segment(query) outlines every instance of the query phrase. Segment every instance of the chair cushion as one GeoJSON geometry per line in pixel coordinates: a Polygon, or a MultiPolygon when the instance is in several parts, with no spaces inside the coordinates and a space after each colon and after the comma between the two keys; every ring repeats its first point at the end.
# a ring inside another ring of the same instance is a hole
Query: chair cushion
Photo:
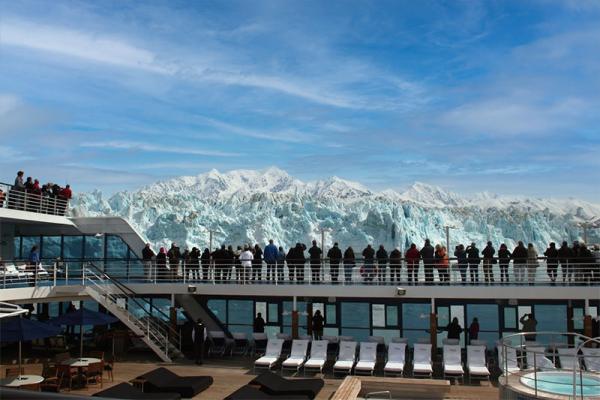
{"type": "Polygon", "coordinates": [[[255,365],[260,365],[260,366],[264,365],[266,366],[270,366],[277,362],[278,358],[274,357],[268,357],[264,356],[266,357],[262,357],[255,361],[255,365]]]}
{"type": "Polygon", "coordinates": [[[284,361],[282,365],[285,367],[292,366],[292,367],[299,366],[303,364],[304,360],[303,358],[294,358],[290,357],[284,361]]]}
{"type": "Polygon", "coordinates": [[[355,369],[362,370],[373,370],[375,367],[375,362],[369,361],[360,361],[355,365],[355,369]]]}
{"type": "Polygon", "coordinates": [[[426,372],[430,373],[432,372],[432,368],[430,364],[415,363],[413,367],[413,370],[417,372],[426,372]]]}
{"type": "Polygon", "coordinates": [[[287,379],[270,372],[266,372],[258,376],[250,382],[250,385],[259,385],[262,391],[269,394],[281,396],[296,395],[308,396],[310,399],[314,399],[324,385],[323,379],[314,378],[306,379],[287,379]]]}
{"type": "Polygon", "coordinates": [[[472,375],[482,375],[486,376],[490,375],[489,371],[487,368],[487,367],[476,366],[474,367],[470,367],[469,369],[469,373],[472,375]]]}
{"type": "Polygon", "coordinates": [[[461,365],[444,365],[444,371],[445,373],[462,374],[464,373],[464,371],[461,365]]]}
{"type": "Polygon", "coordinates": [[[337,361],[334,365],[334,369],[342,369],[349,370],[354,366],[354,362],[350,361],[337,361]]]}
{"type": "Polygon", "coordinates": [[[387,362],[384,368],[385,371],[403,371],[404,367],[404,363],[394,362],[387,362]]]}

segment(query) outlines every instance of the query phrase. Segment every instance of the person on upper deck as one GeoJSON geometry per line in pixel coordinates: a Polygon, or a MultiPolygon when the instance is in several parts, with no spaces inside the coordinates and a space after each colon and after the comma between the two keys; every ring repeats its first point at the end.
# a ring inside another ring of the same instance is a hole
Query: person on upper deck
{"type": "Polygon", "coordinates": [[[327,256],[329,260],[331,279],[332,284],[339,282],[339,273],[340,263],[342,259],[342,253],[339,247],[337,241],[333,247],[328,250],[327,256]]]}
{"type": "Polygon", "coordinates": [[[350,246],[345,250],[344,255],[344,267],[345,281],[347,282],[351,282],[352,280],[352,276],[353,270],[356,264],[355,261],[355,255],[352,247],[350,246]]]}
{"type": "Polygon", "coordinates": [[[407,264],[408,285],[416,284],[417,286],[418,282],[419,264],[421,256],[420,251],[417,249],[416,244],[412,243],[407,251],[406,250],[405,256],[407,264]]]}
{"type": "Polygon", "coordinates": [[[322,251],[317,245],[316,239],[312,241],[312,246],[309,250],[310,260],[310,266],[312,274],[312,283],[318,283],[320,279],[321,265],[321,259],[322,251]]]}
{"type": "Polygon", "coordinates": [[[467,255],[465,248],[463,244],[460,244],[455,247],[454,255],[457,259],[458,268],[461,276],[461,281],[466,284],[467,281],[467,270],[468,266],[467,255]]]}
{"type": "Polygon", "coordinates": [[[429,239],[426,239],[423,248],[421,248],[420,253],[424,265],[425,279],[425,284],[429,285],[433,284],[433,271],[435,260],[434,254],[435,250],[431,244],[429,239]]]}
{"type": "Polygon", "coordinates": [[[253,255],[248,246],[246,246],[243,251],[240,255],[241,270],[239,274],[241,278],[240,279],[243,284],[248,283],[250,272],[252,268],[253,255]]]}
{"type": "Polygon", "coordinates": [[[378,266],[377,275],[378,280],[381,282],[385,281],[388,259],[388,254],[383,245],[380,245],[378,250],[376,253],[377,262],[378,266]]]}
{"type": "Polygon", "coordinates": [[[211,256],[209,248],[205,248],[200,258],[202,271],[201,272],[201,278],[202,280],[206,280],[210,278],[210,262],[211,256]]]}
{"type": "Polygon", "coordinates": [[[476,243],[472,242],[470,246],[467,246],[466,250],[470,277],[471,279],[471,284],[476,284],[479,278],[478,269],[480,261],[479,249],[476,247],[476,243]]]}
{"type": "Polygon", "coordinates": [[[498,255],[499,267],[501,276],[500,277],[502,283],[508,283],[509,279],[508,270],[511,257],[511,253],[507,248],[506,244],[502,243],[498,251],[498,255]]]}
{"type": "Polygon", "coordinates": [[[267,264],[266,277],[267,281],[271,280],[274,282],[276,278],[276,269],[278,250],[277,246],[274,243],[273,239],[270,239],[268,245],[264,249],[263,255],[265,263],[267,264]]]}
{"type": "Polygon", "coordinates": [[[551,285],[555,285],[555,281],[556,281],[559,258],[558,248],[557,250],[555,242],[550,242],[549,247],[545,250],[544,254],[546,257],[547,269],[547,273],[551,281],[551,285]]]}
{"type": "Polygon", "coordinates": [[[18,171],[14,182],[13,189],[20,191],[25,191],[25,185],[23,180],[24,172],[22,171],[18,171]]]}
{"type": "Polygon", "coordinates": [[[493,270],[493,266],[496,262],[495,257],[494,259],[495,251],[491,241],[488,241],[486,247],[482,250],[483,261],[483,265],[484,279],[486,284],[493,283],[494,281],[493,270]]]}
{"type": "Polygon", "coordinates": [[[397,247],[391,251],[389,256],[390,272],[390,278],[391,282],[400,282],[401,278],[402,257],[402,253],[399,247],[397,247]]]}
{"type": "Polygon", "coordinates": [[[368,244],[366,248],[363,250],[362,255],[364,259],[364,278],[365,282],[372,282],[374,275],[374,262],[375,252],[371,245],[372,244],[368,244]]]}
{"type": "Polygon", "coordinates": [[[179,266],[180,258],[181,260],[181,255],[179,247],[173,242],[167,254],[169,261],[170,275],[171,273],[170,279],[175,279],[177,275],[179,266]]]}
{"type": "Polygon", "coordinates": [[[146,243],[146,244],[142,251],[142,259],[144,267],[145,273],[145,275],[149,280],[152,279],[152,261],[155,256],[155,252],[151,249],[151,245],[150,243],[146,243]]]}
{"type": "Polygon", "coordinates": [[[255,244],[253,253],[252,270],[252,281],[257,282],[261,280],[262,271],[263,253],[259,245],[260,244],[255,244]]]}
{"type": "Polygon", "coordinates": [[[449,262],[446,247],[438,244],[435,248],[435,252],[434,256],[436,263],[436,267],[438,271],[439,279],[441,284],[448,284],[450,279],[449,278],[449,262]]]}
{"type": "Polygon", "coordinates": [[[168,276],[167,259],[167,253],[165,248],[161,247],[156,257],[156,275],[160,278],[164,279],[168,276]]]}
{"type": "Polygon", "coordinates": [[[513,259],[513,268],[515,277],[515,281],[520,284],[524,282],[525,280],[527,261],[528,253],[522,241],[519,241],[517,247],[513,250],[511,258],[513,259]]]}
{"type": "Polygon", "coordinates": [[[534,283],[538,265],[538,254],[532,243],[529,243],[527,250],[527,261],[528,277],[529,285],[533,287],[534,283]]]}

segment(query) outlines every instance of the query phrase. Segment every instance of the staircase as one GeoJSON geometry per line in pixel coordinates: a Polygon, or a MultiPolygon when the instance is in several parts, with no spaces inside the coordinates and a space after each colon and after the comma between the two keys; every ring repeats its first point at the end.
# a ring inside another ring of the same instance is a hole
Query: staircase
{"type": "Polygon", "coordinates": [[[179,334],[165,321],[152,315],[146,307],[149,303],[140,298],[136,298],[134,292],[117,280],[112,278],[90,263],[85,269],[85,292],[93,299],[104,307],[122,322],[150,348],[163,361],[169,363],[182,355],[179,349],[180,339],[179,334]],[[139,317],[128,311],[124,306],[130,301],[136,304],[144,312],[143,316],[139,317]]]}

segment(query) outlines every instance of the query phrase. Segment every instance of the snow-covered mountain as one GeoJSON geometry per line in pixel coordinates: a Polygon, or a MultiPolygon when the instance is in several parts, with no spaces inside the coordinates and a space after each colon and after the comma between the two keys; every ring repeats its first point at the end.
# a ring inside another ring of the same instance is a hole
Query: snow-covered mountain
{"type": "MultiPolygon", "coordinates": [[[[582,233],[578,223],[600,215],[600,205],[574,199],[563,200],[505,197],[487,193],[466,197],[433,186],[418,182],[403,192],[389,190],[374,192],[360,184],[335,177],[315,182],[302,182],[276,167],[260,171],[238,170],[222,173],[215,170],[196,176],[181,177],[153,184],[134,192],[123,191],[106,198],[98,191],[76,195],[71,212],[77,216],[112,215],[124,217],[156,245],[165,245],[174,241],[185,247],[208,247],[209,230],[215,231],[213,246],[221,244],[265,243],[270,238],[287,248],[298,241],[307,243],[320,237],[321,228],[326,230],[326,247],[337,241],[344,247],[350,245],[360,250],[368,243],[389,247],[400,246],[404,248],[412,242],[421,245],[426,237],[437,243],[445,243],[444,225],[454,226],[451,232],[451,246],[461,243],[493,241],[495,245],[504,242],[511,248],[518,240],[530,241],[542,250],[549,241],[581,240],[582,233]]],[[[589,241],[600,242],[600,229],[589,231],[589,241]]]]}

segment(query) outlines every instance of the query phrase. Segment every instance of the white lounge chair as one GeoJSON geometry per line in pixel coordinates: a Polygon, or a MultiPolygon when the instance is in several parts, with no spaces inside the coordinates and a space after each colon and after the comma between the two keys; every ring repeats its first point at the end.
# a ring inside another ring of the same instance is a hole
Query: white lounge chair
{"type": "Polygon", "coordinates": [[[587,371],[594,372],[600,372],[600,348],[591,348],[583,347],[582,350],[584,357],[585,366],[587,371]]]}
{"type": "Polygon", "coordinates": [[[403,375],[405,363],[406,355],[406,348],[407,344],[403,343],[391,342],[388,347],[388,359],[384,367],[384,376],[389,375],[403,375]]]}
{"type": "Polygon", "coordinates": [[[363,374],[373,375],[375,367],[377,356],[377,342],[361,342],[359,352],[359,359],[354,368],[354,372],[356,375],[363,374]]]}
{"type": "Polygon", "coordinates": [[[485,346],[481,346],[469,345],[467,348],[467,369],[469,373],[469,380],[473,380],[473,377],[482,378],[489,380],[490,374],[486,361],[486,350],[485,346]]]}
{"type": "Polygon", "coordinates": [[[546,370],[551,369],[556,369],[555,365],[549,358],[545,357],[545,348],[533,346],[534,347],[527,347],[526,351],[526,355],[527,365],[528,369],[546,370]]]}
{"type": "Polygon", "coordinates": [[[577,348],[557,348],[560,362],[561,369],[573,370],[574,369],[579,369],[579,363],[577,355],[577,348]]]}
{"type": "Polygon", "coordinates": [[[310,356],[308,360],[304,363],[304,372],[306,373],[307,370],[318,370],[321,374],[327,359],[327,354],[328,340],[316,340],[311,342],[311,347],[310,356]]]}
{"type": "Polygon", "coordinates": [[[517,353],[515,348],[506,346],[505,348],[506,354],[506,366],[505,366],[503,350],[503,346],[497,346],[498,356],[498,366],[500,370],[504,373],[513,374],[520,371],[518,364],[518,360],[517,353]]]}
{"type": "Polygon", "coordinates": [[[448,377],[455,378],[459,378],[464,379],[464,371],[462,363],[461,353],[461,349],[459,345],[443,345],[443,360],[444,378],[448,377]]]}
{"type": "Polygon", "coordinates": [[[413,376],[426,376],[431,378],[433,372],[432,368],[431,355],[431,351],[432,345],[430,344],[418,343],[414,345],[413,370],[413,376]]]}
{"type": "Polygon", "coordinates": [[[292,370],[298,372],[307,360],[308,347],[309,341],[307,340],[293,340],[292,345],[290,357],[283,361],[281,369],[283,374],[283,370],[292,370]]]}
{"type": "Polygon", "coordinates": [[[340,342],[339,355],[333,367],[333,372],[335,376],[336,372],[341,373],[350,374],[356,363],[356,352],[357,342],[344,341],[340,342]]]}
{"type": "Polygon", "coordinates": [[[254,369],[262,368],[271,369],[277,364],[281,357],[281,353],[283,344],[283,339],[269,339],[267,345],[265,355],[256,360],[254,364],[254,369]]]}

